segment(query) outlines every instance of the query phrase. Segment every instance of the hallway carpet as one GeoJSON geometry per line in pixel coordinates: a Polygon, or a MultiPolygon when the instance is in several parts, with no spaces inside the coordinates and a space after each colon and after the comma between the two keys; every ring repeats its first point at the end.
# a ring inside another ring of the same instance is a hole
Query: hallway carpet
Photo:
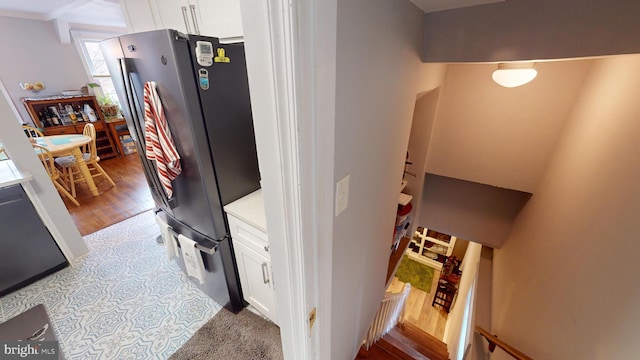
{"type": "Polygon", "coordinates": [[[237,314],[231,312],[223,308],[210,320],[204,326],[198,330],[194,336],[174,354],[170,358],[170,360],[197,360],[214,359],[237,360],[278,360],[283,359],[280,331],[276,325],[260,316],[253,313],[246,308],[237,314]]]}

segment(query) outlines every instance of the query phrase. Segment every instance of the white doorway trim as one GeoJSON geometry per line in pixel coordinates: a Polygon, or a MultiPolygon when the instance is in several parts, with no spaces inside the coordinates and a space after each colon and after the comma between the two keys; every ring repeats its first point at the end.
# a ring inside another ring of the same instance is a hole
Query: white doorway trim
{"type": "Polygon", "coordinates": [[[265,205],[276,296],[276,306],[282,337],[285,359],[313,359],[326,358],[330,353],[331,259],[333,219],[333,187],[335,63],[336,0],[325,1],[305,0],[290,3],[286,0],[240,0],[254,123],[265,205]],[[317,318],[310,330],[309,313],[317,307],[317,318]],[[327,61],[319,62],[319,51],[327,61]],[[330,21],[321,21],[324,16],[330,21]]]}

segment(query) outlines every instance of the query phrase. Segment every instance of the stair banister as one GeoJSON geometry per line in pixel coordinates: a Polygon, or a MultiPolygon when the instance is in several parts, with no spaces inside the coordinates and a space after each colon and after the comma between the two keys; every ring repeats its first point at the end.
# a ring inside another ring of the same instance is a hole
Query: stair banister
{"type": "Polygon", "coordinates": [[[363,342],[365,349],[369,349],[372,344],[387,333],[400,322],[401,323],[403,318],[407,299],[411,289],[411,284],[407,283],[401,293],[386,293],[363,342]]]}
{"type": "Polygon", "coordinates": [[[518,360],[533,360],[533,359],[505,342],[497,338],[497,336],[492,334],[488,331],[479,326],[475,326],[475,331],[487,339],[489,343],[489,351],[493,352],[496,346],[500,347],[502,349],[514,358],[518,360]]]}

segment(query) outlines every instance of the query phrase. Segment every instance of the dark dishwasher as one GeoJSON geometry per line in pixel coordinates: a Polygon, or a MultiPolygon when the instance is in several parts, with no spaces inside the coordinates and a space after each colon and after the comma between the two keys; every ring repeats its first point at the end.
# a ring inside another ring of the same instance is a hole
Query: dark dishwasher
{"type": "Polygon", "coordinates": [[[68,263],[58,246],[39,216],[20,184],[6,187],[0,188],[0,297],[30,284],[54,272],[66,267],[68,263]]]}

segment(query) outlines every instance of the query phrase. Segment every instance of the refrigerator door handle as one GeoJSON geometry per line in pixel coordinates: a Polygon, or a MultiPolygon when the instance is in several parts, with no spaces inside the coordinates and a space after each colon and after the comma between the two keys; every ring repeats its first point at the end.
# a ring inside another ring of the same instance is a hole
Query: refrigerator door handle
{"type": "MultiPolygon", "coordinates": [[[[203,245],[200,241],[196,241],[196,245],[195,245],[198,250],[206,254],[213,255],[218,250],[218,246],[216,242],[210,241],[207,242],[207,245],[203,245]]],[[[170,226],[168,230],[169,230],[173,236],[177,239],[180,234],[174,230],[173,230],[170,226]]]]}
{"type": "MultiPolygon", "coordinates": [[[[187,33],[191,33],[190,27],[189,24],[187,12],[187,8],[186,6],[182,6],[181,8],[183,16],[183,20],[185,24],[185,26],[187,33]]],[[[196,26],[195,21],[194,19],[194,27],[198,28],[197,27],[197,24],[196,26]]],[[[193,10],[192,13],[193,15],[193,10]]]]}
{"type": "MultiPolygon", "coordinates": [[[[140,113],[144,114],[137,98],[134,86],[133,86],[127,64],[127,58],[119,58],[119,64],[122,78],[127,102],[125,105],[129,110],[134,124],[142,124],[145,122],[140,120],[141,118],[140,113]]],[[[156,187],[153,182],[149,182],[149,186],[153,188],[152,190],[161,197],[162,203],[169,208],[175,208],[175,199],[168,199],[163,189],[156,187]]],[[[141,149],[145,150],[144,129],[140,129],[141,134],[138,135],[136,140],[139,142],[141,149]]]]}
{"type": "Polygon", "coordinates": [[[139,123],[139,114],[136,109],[134,103],[132,87],[131,82],[129,76],[129,72],[127,67],[125,58],[119,58],[119,63],[124,86],[125,95],[126,95],[127,104],[125,105],[129,110],[129,112],[133,118],[134,123],[139,123]]]}
{"type": "Polygon", "coordinates": [[[195,34],[200,35],[201,35],[199,28],[199,25],[197,19],[196,9],[195,5],[190,5],[190,9],[192,18],[194,25],[194,30],[195,34]]]}

